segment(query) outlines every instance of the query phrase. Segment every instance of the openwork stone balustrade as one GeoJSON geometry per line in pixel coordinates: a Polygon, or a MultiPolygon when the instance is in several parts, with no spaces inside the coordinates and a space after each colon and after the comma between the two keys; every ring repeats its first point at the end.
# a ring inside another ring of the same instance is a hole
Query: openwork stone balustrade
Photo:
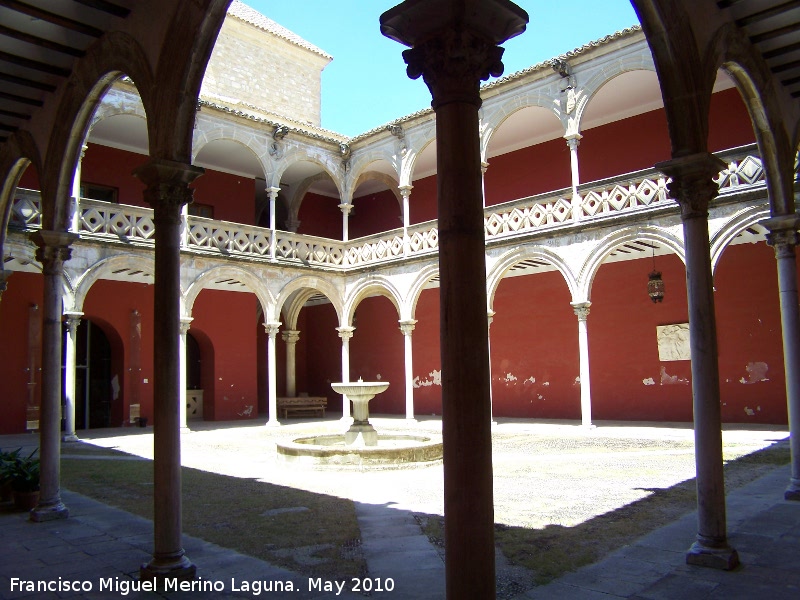
{"type": "MultiPolygon", "coordinates": [[[[311,267],[340,270],[397,261],[405,258],[426,256],[438,253],[438,231],[436,220],[409,226],[406,236],[402,228],[345,242],[276,230],[275,256],[271,251],[271,229],[190,216],[184,225],[183,250],[194,253],[301,264],[311,267]]],[[[567,189],[499,204],[485,209],[485,229],[487,242],[513,240],[545,231],[574,228],[582,225],[629,217],[634,214],[676,208],[676,204],[668,195],[668,178],[654,169],[582,185],[575,196],[567,189]]],[[[141,246],[153,245],[153,209],[116,204],[80,198],[73,229],[82,239],[141,246]]],[[[718,154],[729,166],[716,177],[721,197],[765,186],[765,174],[754,144],[718,154]]],[[[12,206],[10,230],[31,231],[41,228],[41,205],[39,192],[18,189],[12,206]]]]}

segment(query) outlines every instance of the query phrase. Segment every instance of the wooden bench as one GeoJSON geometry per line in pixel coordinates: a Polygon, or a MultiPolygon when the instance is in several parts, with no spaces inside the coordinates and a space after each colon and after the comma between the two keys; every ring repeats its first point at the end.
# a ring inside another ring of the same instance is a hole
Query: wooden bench
{"type": "Polygon", "coordinates": [[[283,414],[283,418],[289,418],[289,414],[307,414],[318,415],[324,417],[327,404],[327,398],[323,397],[279,397],[277,400],[277,406],[279,415],[283,414]]]}

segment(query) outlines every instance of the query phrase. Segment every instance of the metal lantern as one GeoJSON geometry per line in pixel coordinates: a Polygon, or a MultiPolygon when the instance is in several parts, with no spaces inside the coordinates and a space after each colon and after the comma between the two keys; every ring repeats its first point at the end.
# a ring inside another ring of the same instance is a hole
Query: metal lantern
{"type": "Polygon", "coordinates": [[[664,294],[664,283],[661,272],[654,270],[649,274],[648,289],[648,293],[653,303],[663,302],[664,294]]]}

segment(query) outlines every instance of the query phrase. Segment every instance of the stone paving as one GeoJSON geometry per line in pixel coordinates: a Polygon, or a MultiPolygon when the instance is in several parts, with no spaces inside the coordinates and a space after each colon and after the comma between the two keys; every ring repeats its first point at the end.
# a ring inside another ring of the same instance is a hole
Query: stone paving
{"type": "MultiPolygon", "coordinates": [[[[762,595],[771,598],[800,598],[800,504],[781,500],[789,471],[784,466],[728,496],[730,538],[744,565],[729,573],[685,566],[684,552],[695,536],[695,516],[690,514],[620,550],[596,564],[567,575],[549,585],[530,589],[516,598],[752,598],[762,595]]],[[[0,510],[0,598],[89,598],[188,597],[180,593],[124,593],[141,563],[149,560],[152,543],[152,522],[67,491],[63,497],[72,514],[69,520],[38,524],[30,523],[23,514],[0,510]],[[11,578],[51,581],[87,581],[93,591],[31,593],[11,588],[11,578]],[[119,589],[100,589],[101,581],[119,589]]],[[[393,592],[372,592],[371,597],[422,600],[444,598],[444,565],[439,553],[420,532],[414,513],[438,514],[441,467],[366,474],[333,472],[306,474],[293,469],[276,470],[268,441],[247,463],[248,476],[263,476],[265,469],[317,489],[347,488],[354,500],[369,577],[395,581],[393,592]],[[374,481],[377,490],[352,485],[362,479],[374,481]]],[[[509,420],[499,423],[495,448],[498,513],[511,520],[510,498],[523,496],[516,516],[523,521],[533,519],[525,505],[534,503],[525,490],[501,488],[529,478],[542,465],[556,462],[552,472],[564,471],[568,456],[577,453],[584,469],[590,460],[593,479],[600,482],[606,474],[613,484],[625,472],[634,477],[629,463],[637,454],[643,465],[657,457],[659,471],[677,468],[692,457],[683,446],[691,433],[685,426],[661,427],[606,424],[591,433],[567,423],[547,424],[509,420]],[[545,449],[526,459],[525,436],[546,438],[545,449]],[[601,434],[609,451],[600,452],[581,441],[601,434]],[[658,440],[678,442],[664,448],[658,440]]],[[[310,589],[309,578],[224,548],[185,535],[185,548],[206,585],[220,581],[223,590],[191,593],[191,598],[250,598],[260,595],[301,598],[355,598],[364,596],[346,591],[310,589]],[[250,581],[295,588],[292,593],[262,590],[243,589],[250,581]]],[[[263,437],[266,427],[202,427],[183,437],[185,462],[191,463],[192,448],[200,446],[217,455],[231,438],[263,437]]],[[[149,432],[110,430],[92,433],[93,442],[146,456],[149,432]]],[[[759,447],[787,435],[764,427],[760,430],[727,432],[745,449],[759,447]]],[[[549,509],[548,519],[567,522],[580,518],[584,502],[565,509],[549,509]]],[[[35,436],[0,436],[0,448],[37,444],[35,436]]],[[[631,485],[622,489],[616,502],[627,503],[631,485]]],[[[439,426],[435,421],[414,425],[421,429],[439,426]]],[[[302,426],[288,425],[286,431],[300,430],[302,426]]]]}

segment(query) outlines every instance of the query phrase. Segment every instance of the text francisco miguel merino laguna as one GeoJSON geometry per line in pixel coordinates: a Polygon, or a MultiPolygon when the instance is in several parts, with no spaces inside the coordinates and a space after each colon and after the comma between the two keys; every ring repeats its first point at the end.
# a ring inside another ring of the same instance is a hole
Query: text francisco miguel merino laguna
{"type": "MultiPolygon", "coordinates": [[[[48,580],[29,580],[14,577],[10,579],[10,591],[38,593],[45,592],[109,592],[124,596],[132,592],[175,591],[202,592],[246,592],[256,596],[266,593],[276,593],[300,591],[301,587],[297,581],[287,580],[241,580],[231,579],[228,584],[219,580],[206,580],[199,577],[195,580],[187,581],[175,579],[165,579],[158,582],[147,580],[134,580],[117,577],[101,578],[96,581],[86,580],[72,580],[60,577],[48,580]]],[[[307,591],[333,592],[337,596],[347,589],[354,592],[393,592],[395,582],[390,578],[352,578],[348,581],[327,580],[320,578],[308,578],[307,591]]]]}

